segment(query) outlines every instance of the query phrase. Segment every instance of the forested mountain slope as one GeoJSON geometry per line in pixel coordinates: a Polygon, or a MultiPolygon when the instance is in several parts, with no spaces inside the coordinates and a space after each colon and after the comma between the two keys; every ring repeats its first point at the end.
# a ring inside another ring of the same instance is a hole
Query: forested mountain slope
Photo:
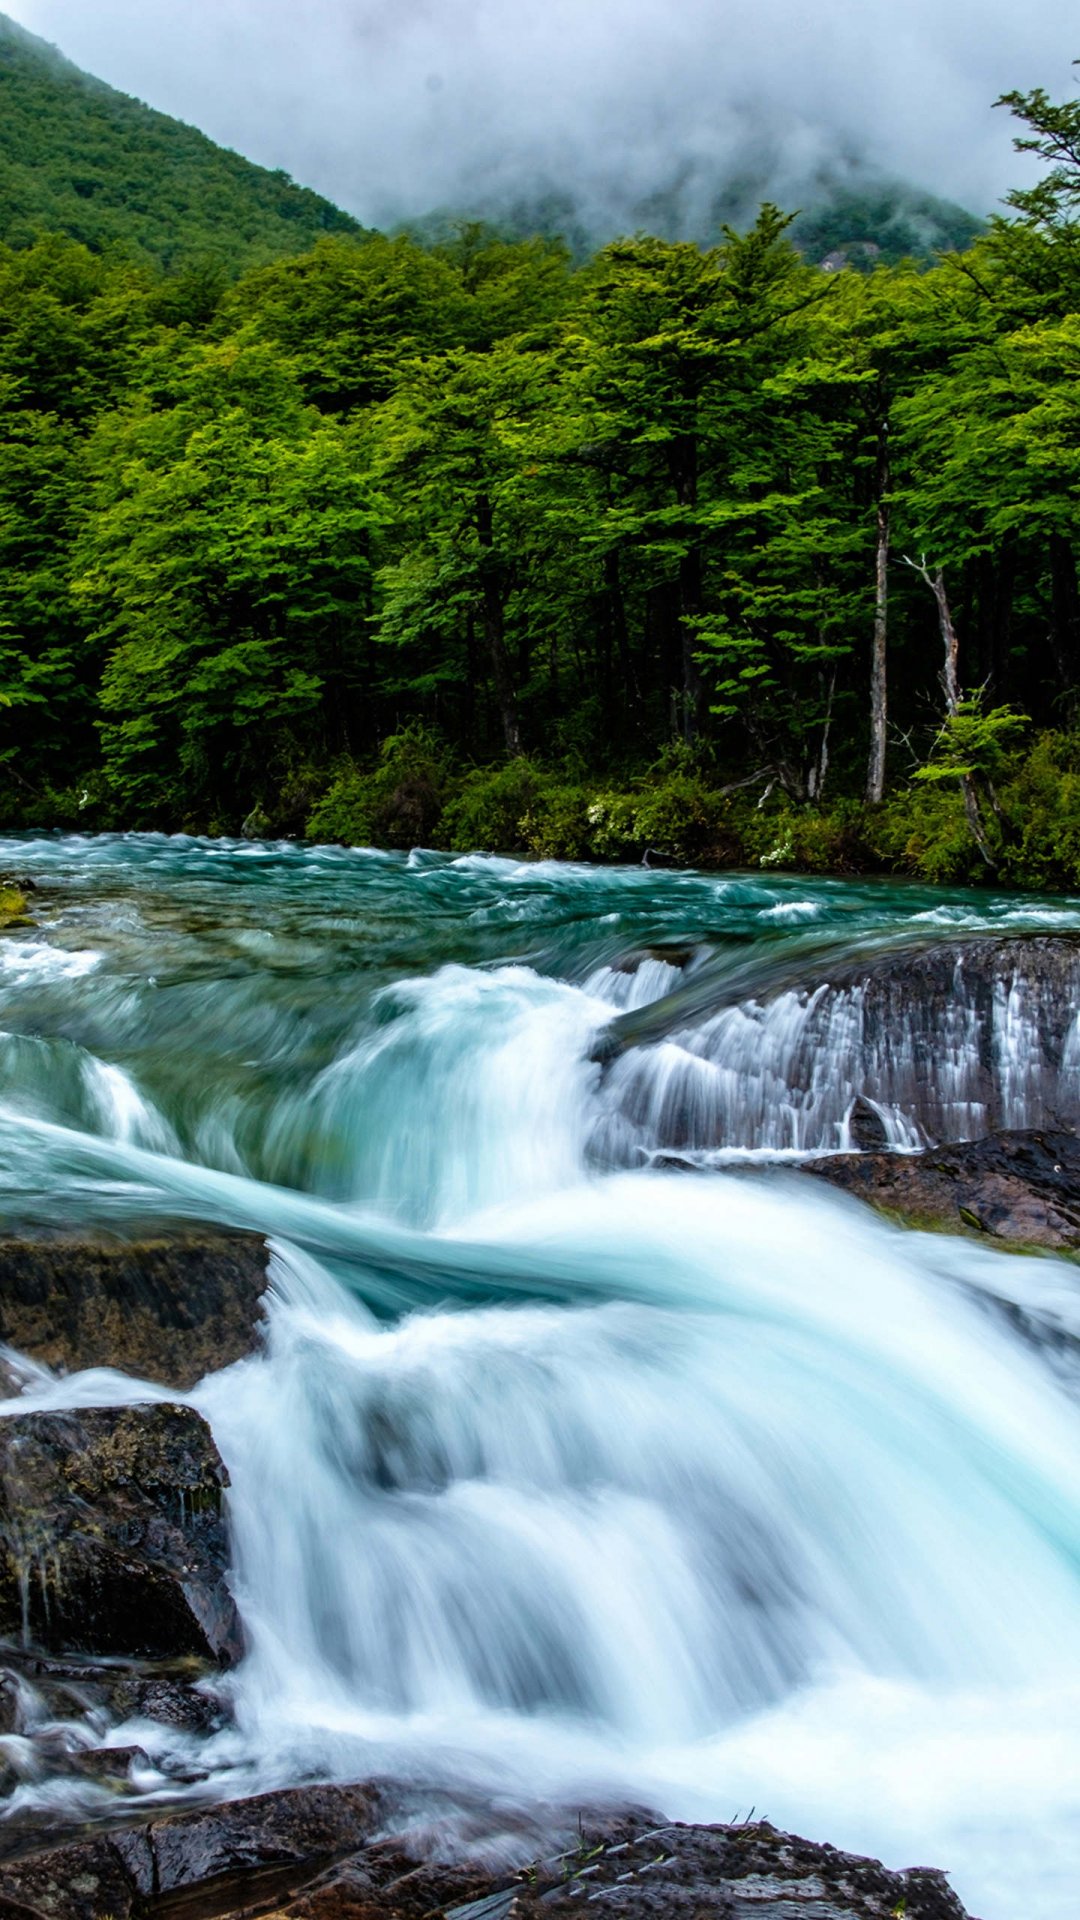
{"type": "Polygon", "coordinates": [[[0,240],[22,247],[46,232],[63,233],[98,251],[118,244],[126,253],[170,267],[217,258],[232,271],[308,248],[322,233],[359,231],[358,222],[318,195],[217,145],[195,129],[152,110],[79,70],[49,45],[0,14],[0,240]]]}

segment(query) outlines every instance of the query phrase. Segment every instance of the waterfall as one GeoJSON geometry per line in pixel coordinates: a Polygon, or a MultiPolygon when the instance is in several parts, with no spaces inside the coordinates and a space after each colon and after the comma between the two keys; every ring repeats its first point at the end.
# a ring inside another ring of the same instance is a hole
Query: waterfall
{"type": "Polygon", "coordinates": [[[989,956],[979,944],[967,952],[930,953],[848,983],[789,989],[764,1002],[751,998],[648,1046],[630,1047],[608,1069],[609,1116],[597,1144],[616,1164],[631,1164],[657,1151],[706,1152],[718,1149],[806,1152],[851,1149],[851,1115],[858,1104],[876,1114],[883,1143],[899,1149],[976,1138],[994,1128],[1073,1125],[1078,1108],[1080,1037],[1080,951],[1042,973],[1037,944],[1028,962],[1013,949],[989,956]]]}
{"type": "MultiPolygon", "coordinates": [[[[1071,1920],[1080,1869],[1073,1782],[1080,1764],[1080,1288],[1074,1267],[896,1229],[781,1164],[749,1164],[691,1180],[650,1163],[665,1152],[780,1154],[848,1144],[854,1103],[868,1099],[898,1147],[1071,1112],[1080,1044],[1068,942],[1055,969],[937,949],[894,970],[853,960],[848,976],[741,998],[605,1060],[595,1042],[626,1013],[662,1007],[686,976],[679,950],[752,955],[832,917],[886,947],[916,905],[901,891],[465,862],[146,840],[19,850],[59,888],[46,965],[0,967],[0,1186],[8,1214],[87,1224],[200,1222],[251,1227],[274,1239],[264,1346],[187,1396],[209,1421],[228,1468],[234,1583],[249,1645],[229,1681],[233,1722],[204,1738],[136,1720],[108,1734],[148,1753],[140,1790],[174,1798],[177,1752],[203,1795],[376,1772],[574,1803],[619,1792],[683,1818],[728,1819],[741,1808],[900,1865],[937,1857],[983,1920],[1071,1920]]],[[[164,1389],[102,1370],[58,1378],[25,1368],[26,1390],[1,1411],[160,1399],[164,1389]]],[[[920,911],[964,914],[974,934],[1001,928],[1000,903],[920,897],[920,911]]],[[[64,1809],[62,1783],[26,1781],[18,1801],[64,1809]]]]}

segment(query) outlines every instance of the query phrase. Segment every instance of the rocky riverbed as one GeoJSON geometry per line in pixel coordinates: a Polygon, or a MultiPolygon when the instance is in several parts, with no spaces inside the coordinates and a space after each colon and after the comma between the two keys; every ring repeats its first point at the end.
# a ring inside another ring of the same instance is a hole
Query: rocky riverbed
{"type": "Polygon", "coordinates": [[[761,1820],[730,1826],[687,1826],[641,1810],[523,1808],[442,1795],[379,1780],[351,1786],[312,1786],[150,1820],[47,1846],[28,1846],[0,1860],[0,1912],[6,1920],[144,1920],[156,1915],[202,1920],[435,1920],[534,1920],[553,1912],[572,1920],[607,1914],[619,1920],[903,1920],[965,1920],[964,1911],[942,1873],[923,1868],[890,1873],[877,1862],[785,1835],[761,1820]]]}
{"type": "Polygon", "coordinates": [[[313,933],[306,856],[264,890],[263,855],[244,851],[217,892],[215,851],[147,847],[146,872],[116,909],[76,901],[64,949],[50,945],[57,896],[35,895],[36,928],[15,930],[3,1001],[5,1230],[0,1242],[0,1359],[7,1390],[0,1444],[0,1920],[255,1916],[493,1920],[550,1910],[734,1920],[959,1920],[964,1908],[942,1873],[901,1863],[937,1858],[986,1920],[1057,1914],[1037,1866],[990,1859],[1004,1816],[1013,1856],[1035,1816],[1009,1811],[989,1774],[1044,1716],[1028,1656],[1069,1613],[1071,1571],[1054,1556],[1069,1515],[1070,1269],[988,1251],[1080,1250],[1076,930],[924,932],[881,915],[862,944],[847,937],[848,894],[790,897],[739,881],[567,875],[508,875],[504,865],[373,867],[377,885],[313,933]],[[532,970],[507,905],[517,884],[564,916],[532,970]],[[941,1777],[916,1808],[902,1783],[935,1762],[939,1730],[967,1748],[970,1783],[941,1777]],[[1010,1687],[1006,1750],[973,1735],[965,1702],[1010,1687]],[[954,1236],[940,1254],[827,1197],[830,1183],[897,1222],[954,1236]],[[374,897],[389,917],[374,990],[364,981],[374,897]],[[157,880],[194,862],[190,914],[157,880]],[[430,964],[432,913],[468,909],[430,964]],[[700,1826],[745,1799],[777,1818],[700,1826]],[[846,1649],[851,1685],[817,1679],[834,1646],[846,1649]],[[890,1866],[819,1843],[824,1834],[883,1854],[890,1866]],[[749,1148],[752,1163],[730,1179],[711,1169],[749,1148]],[[690,1183],[662,1175],[672,1157],[702,1172],[690,1183]],[[635,951],[621,946],[646,886],[635,951]]]}

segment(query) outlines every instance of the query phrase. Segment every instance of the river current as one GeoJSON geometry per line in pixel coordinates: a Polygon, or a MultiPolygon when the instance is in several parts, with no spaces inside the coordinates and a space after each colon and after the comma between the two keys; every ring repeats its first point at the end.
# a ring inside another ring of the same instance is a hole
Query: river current
{"type": "MultiPolygon", "coordinates": [[[[202,1382],[188,1398],[208,1418],[229,1471],[234,1583],[249,1649],[231,1684],[236,1724],[201,1743],[142,1722],[109,1737],[151,1751],[143,1792],[176,1798],[163,1741],[184,1742],[214,1792],[233,1795],[306,1778],[401,1773],[527,1799],[629,1794],[677,1818],[728,1819],[748,1813],[899,1865],[940,1864],[981,1920],[1074,1920],[1080,1873],[1080,1407],[1080,1275],[1070,1262],[1001,1255],[964,1241],[900,1230],[797,1173],[790,1156],[849,1144],[856,990],[824,1021],[811,993],[823,962],[971,932],[1080,930],[1080,902],[770,875],[711,875],[144,836],[16,838],[0,841],[0,870],[32,878],[35,926],[0,940],[0,1190],[9,1220],[226,1223],[270,1235],[273,1273],[262,1352],[202,1382]],[[633,1027],[703,982],[653,1033],[633,1027]]],[[[1009,992],[993,1016],[1002,1120],[1031,1125],[1041,1116],[1023,993],[1009,992]]],[[[152,1385],[101,1371],[33,1381],[0,1412],[173,1397],[152,1385]]],[[[981,1122],[961,1007],[940,1098],[945,1115],[981,1122]]],[[[897,1148],[919,1145],[898,1042],[878,1120],[897,1148]]],[[[1058,1065],[1069,1086],[1080,1056],[1072,1035],[1058,1065]]]]}

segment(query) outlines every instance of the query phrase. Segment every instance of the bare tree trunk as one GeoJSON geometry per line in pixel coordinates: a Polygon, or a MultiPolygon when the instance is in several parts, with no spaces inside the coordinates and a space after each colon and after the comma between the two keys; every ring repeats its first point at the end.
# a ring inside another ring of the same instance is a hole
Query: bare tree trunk
{"type": "Polygon", "coordinates": [[[938,611],[939,624],[944,650],[944,659],[941,681],[946,700],[946,710],[949,717],[954,717],[959,710],[960,694],[958,675],[958,639],[949,604],[942,569],[938,566],[932,577],[924,566],[919,569],[934,595],[938,611]]]}
{"type": "Polygon", "coordinates": [[[810,800],[820,802],[823,797],[829,762],[829,741],[837,675],[837,669],[834,664],[829,680],[824,717],[817,761],[810,768],[807,781],[807,793],[810,800]]]}
{"type": "Polygon", "coordinates": [[[878,437],[876,490],[877,508],[876,514],[877,528],[875,564],[875,607],[872,645],[870,701],[871,705],[870,744],[866,792],[867,805],[880,805],[884,795],[887,737],[887,607],[890,518],[887,494],[889,479],[887,423],[883,422],[878,437]]]}
{"type": "MultiPolygon", "coordinates": [[[[952,719],[958,713],[961,702],[958,674],[958,637],[951,614],[942,567],[936,567],[932,574],[923,556],[918,562],[908,559],[907,563],[918,572],[933,594],[937,605],[939,625],[944,651],[944,659],[941,682],[945,695],[947,716],[952,719]]],[[[987,866],[994,869],[996,862],[985,833],[975,777],[969,772],[959,776],[969,830],[987,866]]]]}

